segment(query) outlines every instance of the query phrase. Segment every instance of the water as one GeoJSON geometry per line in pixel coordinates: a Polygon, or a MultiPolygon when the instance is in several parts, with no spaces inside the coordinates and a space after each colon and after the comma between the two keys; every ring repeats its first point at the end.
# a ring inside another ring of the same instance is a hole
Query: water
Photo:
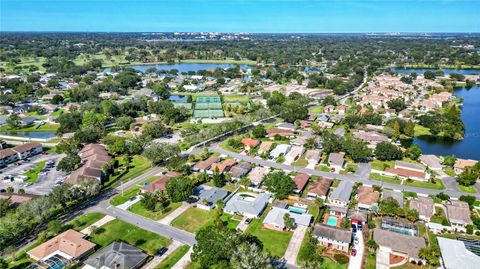
{"type": "Polygon", "coordinates": [[[47,140],[56,138],[56,132],[50,131],[33,132],[17,131],[8,131],[6,132],[0,132],[0,135],[15,136],[15,137],[24,138],[32,138],[43,139],[47,139],[47,140]]]}
{"type": "MultiPolygon", "coordinates": [[[[447,75],[451,73],[455,73],[465,75],[476,74],[480,74],[480,70],[476,69],[467,70],[447,69],[442,69],[446,75],[447,75]]],[[[399,73],[413,73],[422,74],[426,71],[432,71],[441,70],[439,69],[409,69],[397,68],[393,68],[391,69],[399,73]]]]}
{"type": "Polygon", "coordinates": [[[423,153],[427,154],[446,155],[454,155],[460,158],[480,160],[480,85],[477,85],[470,89],[462,88],[454,90],[454,95],[459,98],[464,98],[461,117],[465,125],[465,135],[464,139],[460,141],[431,137],[417,138],[413,141],[421,147],[423,153]]]}
{"type": "Polygon", "coordinates": [[[337,218],[333,216],[329,216],[327,220],[327,223],[326,224],[330,226],[336,227],[337,225],[338,220],[337,218]]]}
{"type": "MultiPolygon", "coordinates": [[[[155,68],[158,70],[167,70],[178,69],[179,73],[192,71],[196,72],[202,70],[209,70],[219,68],[225,69],[228,68],[234,68],[238,65],[234,64],[225,64],[203,63],[178,63],[174,64],[157,64],[143,65],[139,65],[127,66],[141,72],[145,72],[148,68],[155,68]]],[[[245,65],[240,65],[240,68],[245,69],[243,70],[251,69],[251,66],[245,65]]],[[[110,72],[110,68],[106,68],[104,72],[110,72]]]]}

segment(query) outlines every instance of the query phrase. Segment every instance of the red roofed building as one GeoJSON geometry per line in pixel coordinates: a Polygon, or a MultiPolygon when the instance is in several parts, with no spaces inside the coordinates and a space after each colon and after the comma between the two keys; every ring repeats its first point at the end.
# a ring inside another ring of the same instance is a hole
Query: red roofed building
{"type": "Polygon", "coordinates": [[[294,182],[296,186],[294,190],[293,191],[294,193],[299,194],[303,191],[308,182],[310,176],[308,174],[302,173],[298,173],[293,179],[294,182]]]}
{"type": "Polygon", "coordinates": [[[273,128],[268,130],[267,131],[267,137],[272,138],[273,138],[277,135],[281,136],[282,137],[292,137],[295,135],[293,131],[284,129],[277,128],[273,128]]]}
{"type": "Polygon", "coordinates": [[[167,172],[166,174],[148,184],[149,185],[144,186],[141,188],[141,192],[153,192],[157,190],[160,191],[165,191],[166,189],[166,183],[172,178],[178,176],[182,175],[181,174],[176,172],[167,172]]]}
{"type": "Polygon", "coordinates": [[[392,176],[398,176],[404,178],[408,178],[421,181],[425,181],[428,180],[427,174],[423,172],[420,172],[406,169],[402,168],[386,168],[384,172],[386,174],[392,176]]]}
{"type": "Polygon", "coordinates": [[[249,151],[250,150],[258,146],[260,142],[260,141],[253,139],[245,138],[241,140],[241,142],[245,147],[245,149],[249,151]]]}

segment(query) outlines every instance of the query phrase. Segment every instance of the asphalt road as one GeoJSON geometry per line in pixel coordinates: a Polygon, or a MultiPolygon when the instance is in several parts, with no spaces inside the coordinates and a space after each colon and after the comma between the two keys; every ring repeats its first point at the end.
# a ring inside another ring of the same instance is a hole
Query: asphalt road
{"type": "MultiPolygon", "coordinates": [[[[428,195],[443,192],[447,194],[451,197],[457,198],[465,194],[458,189],[453,178],[446,177],[441,179],[447,189],[443,190],[440,190],[393,184],[369,179],[369,168],[366,168],[365,164],[362,164],[360,173],[343,175],[330,172],[325,172],[317,170],[278,163],[270,161],[239,154],[234,152],[228,151],[219,147],[217,143],[210,146],[210,151],[214,151],[248,162],[253,163],[267,167],[272,167],[280,170],[298,172],[329,178],[335,178],[341,180],[348,180],[354,182],[359,182],[370,185],[377,185],[388,188],[404,191],[414,192],[420,194],[424,194],[428,195]]],[[[468,194],[471,195],[475,195],[477,199],[480,199],[480,194],[468,194]]]]}

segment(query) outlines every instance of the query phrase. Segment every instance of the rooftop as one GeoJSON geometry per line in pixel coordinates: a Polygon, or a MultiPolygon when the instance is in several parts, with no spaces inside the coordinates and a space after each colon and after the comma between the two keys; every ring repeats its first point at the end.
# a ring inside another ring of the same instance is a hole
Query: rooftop
{"type": "Polygon", "coordinates": [[[386,230],[383,230],[379,228],[374,228],[374,239],[379,246],[388,247],[392,249],[392,251],[403,253],[407,254],[410,257],[418,259],[419,258],[418,253],[420,249],[426,246],[424,238],[414,237],[416,236],[410,236],[386,230]]]}

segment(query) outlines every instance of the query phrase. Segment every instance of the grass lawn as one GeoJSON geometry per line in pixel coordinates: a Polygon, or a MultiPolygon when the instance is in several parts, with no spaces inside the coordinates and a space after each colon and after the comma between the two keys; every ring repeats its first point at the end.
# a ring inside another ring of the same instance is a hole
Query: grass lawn
{"type": "Polygon", "coordinates": [[[67,223],[67,225],[71,225],[73,230],[80,231],[96,222],[101,219],[105,216],[105,214],[96,212],[92,213],[89,213],[82,215],[67,223]]]}
{"type": "Polygon", "coordinates": [[[30,170],[23,175],[28,176],[28,179],[24,182],[29,183],[35,183],[38,178],[38,175],[40,172],[45,166],[46,161],[43,161],[36,163],[36,167],[30,170]]]}
{"type": "MultiPolygon", "coordinates": [[[[110,200],[110,204],[114,206],[117,206],[126,202],[131,198],[137,195],[139,192],[141,185],[142,184],[138,184],[124,191],[123,194],[121,193],[117,195],[110,200]]],[[[158,178],[160,177],[156,176],[148,179],[145,182],[149,183],[158,178]]]]}
{"type": "Polygon", "coordinates": [[[190,232],[195,232],[197,231],[211,220],[213,216],[213,211],[208,211],[200,209],[193,207],[191,207],[171,222],[171,226],[190,232]]]}
{"type": "Polygon", "coordinates": [[[228,144],[228,140],[226,140],[222,142],[218,145],[222,148],[229,151],[239,153],[241,152],[241,150],[234,148],[229,145],[228,144]]]}
{"type": "Polygon", "coordinates": [[[370,179],[371,179],[384,182],[396,184],[400,184],[401,182],[401,181],[394,178],[395,177],[386,176],[375,173],[371,173],[370,175],[370,179]]]}
{"type": "Polygon", "coordinates": [[[366,257],[365,269],[375,269],[376,267],[376,257],[374,253],[368,253],[366,257]]]}
{"type": "Polygon", "coordinates": [[[338,263],[334,261],[330,258],[328,257],[324,257],[324,260],[322,264],[323,267],[321,268],[326,269],[344,269],[348,268],[348,264],[344,264],[344,265],[338,263]]]}
{"type": "Polygon", "coordinates": [[[433,215],[432,216],[430,220],[431,222],[441,224],[445,221],[444,220],[448,222],[448,221],[445,214],[444,210],[438,207],[435,207],[435,214],[433,215]]]}
{"type": "Polygon", "coordinates": [[[428,136],[431,135],[430,129],[426,127],[416,124],[414,128],[414,137],[428,136]]]}
{"type": "Polygon", "coordinates": [[[316,114],[318,113],[319,114],[324,112],[324,107],[322,106],[313,106],[315,107],[310,107],[309,109],[309,113],[316,113],[316,114]]]}
{"type": "Polygon", "coordinates": [[[456,175],[453,168],[449,167],[445,167],[444,171],[445,173],[446,174],[452,177],[455,177],[456,175]]]}
{"type": "Polygon", "coordinates": [[[412,182],[408,182],[408,180],[403,181],[403,185],[408,186],[418,187],[425,188],[436,189],[441,190],[445,189],[445,187],[440,179],[436,179],[435,182],[436,183],[428,182],[424,182],[413,180],[412,182]]]}
{"type": "Polygon", "coordinates": [[[303,154],[298,160],[292,163],[292,165],[302,167],[306,167],[308,165],[308,161],[305,158],[305,154],[303,154]]]}
{"type": "Polygon", "coordinates": [[[187,245],[182,245],[165,258],[155,269],[169,269],[173,267],[188,251],[191,248],[187,245]]]}
{"type": "Polygon", "coordinates": [[[246,231],[246,233],[256,236],[264,245],[264,249],[270,253],[273,256],[278,258],[283,257],[290,241],[292,234],[291,232],[282,232],[268,229],[264,228],[262,223],[267,214],[269,209],[264,212],[261,218],[253,220],[246,231]]]}
{"type": "Polygon", "coordinates": [[[328,166],[324,165],[320,165],[315,168],[315,169],[323,172],[330,172],[330,170],[328,166]]]}
{"type": "Polygon", "coordinates": [[[180,206],[181,206],[182,202],[174,203],[170,203],[170,204],[167,209],[163,212],[160,211],[156,212],[151,211],[145,208],[144,207],[141,202],[137,202],[128,208],[128,211],[154,220],[159,220],[163,218],[172,212],[180,206]]]}
{"type": "MultiPolygon", "coordinates": [[[[104,182],[104,186],[106,187],[110,186],[115,183],[121,181],[127,181],[136,177],[143,173],[151,167],[151,162],[145,158],[136,154],[132,158],[128,172],[124,173],[124,172],[118,169],[114,173],[109,179],[108,181],[104,182]]],[[[122,157],[118,158],[119,162],[119,168],[124,165],[122,157]]]]}
{"type": "Polygon", "coordinates": [[[249,101],[249,97],[246,95],[224,95],[223,97],[223,101],[226,102],[236,102],[245,103],[249,101]]]}
{"type": "Polygon", "coordinates": [[[130,224],[117,219],[115,219],[99,228],[99,232],[90,236],[91,241],[103,247],[104,247],[116,240],[122,240],[129,244],[137,247],[145,251],[151,255],[154,255],[160,248],[168,246],[171,242],[171,240],[151,232],[142,229],[130,224]]]}
{"type": "Polygon", "coordinates": [[[394,161],[387,161],[373,160],[371,163],[371,167],[373,170],[384,171],[386,167],[393,167],[394,165],[394,161]]]}
{"type": "Polygon", "coordinates": [[[37,128],[34,127],[38,124],[32,124],[32,125],[20,128],[13,129],[7,126],[3,127],[0,128],[0,131],[12,131],[31,132],[51,131],[56,131],[60,126],[61,125],[57,124],[46,123],[37,128]]]}
{"type": "Polygon", "coordinates": [[[64,111],[62,110],[64,109],[59,109],[55,111],[50,114],[50,116],[58,116],[62,115],[64,111]]]}
{"type": "Polygon", "coordinates": [[[475,187],[473,186],[464,186],[457,183],[457,185],[462,192],[474,194],[478,192],[477,191],[475,187]]]}

